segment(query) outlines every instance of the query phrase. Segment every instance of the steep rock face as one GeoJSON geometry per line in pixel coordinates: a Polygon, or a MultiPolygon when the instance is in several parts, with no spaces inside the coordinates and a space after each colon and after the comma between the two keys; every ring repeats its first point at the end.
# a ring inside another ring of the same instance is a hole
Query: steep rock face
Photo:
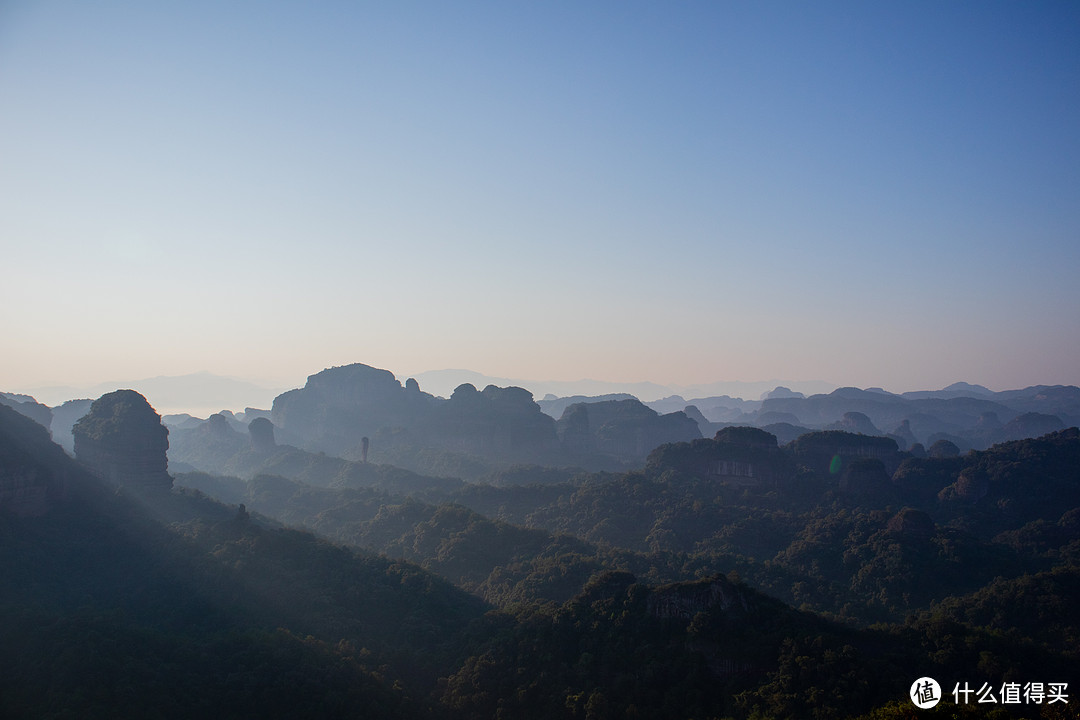
{"type": "Polygon", "coordinates": [[[589,415],[586,405],[582,403],[573,406],[565,410],[558,423],[557,432],[562,446],[568,453],[585,455],[595,451],[595,444],[591,429],[589,415]]]}
{"type": "Polygon", "coordinates": [[[899,449],[905,450],[915,445],[919,442],[912,431],[910,420],[905,418],[888,436],[897,441],[899,449]]]}
{"type": "Polygon", "coordinates": [[[859,459],[875,459],[881,461],[887,473],[894,472],[902,459],[896,441],[890,438],[870,436],[834,430],[809,433],[801,436],[791,443],[790,448],[796,459],[822,475],[839,475],[851,461],[859,459]]]}
{"type": "Polygon", "coordinates": [[[72,461],[50,439],[47,431],[37,423],[8,406],[0,405],[0,512],[23,516],[37,516],[45,514],[55,503],[66,495],[72,461]]]}
{"type": "Polygon", "coordinates": [[[73,426],[75,457],[107,481],[119,486],[144,491],[168,491],[172,486],[172,480],[167,471],[168,431],[161,423],[161,418],[142,395],[132,390],[120,390],[104,395],[93,403],[88,413],[73,426]]]}
{"type": "Polygon", "coordinates": [[[274,431],[274,427],[271,421],[264,417],[257,417],[249,423],[248,428],[250,439],[251,449],[258,452],[271,452],[276,446],[274,431]]]}
{"type": "Polygon", "coordinates": [[[556,428],[565,448],[591,446],[596,452],[628,462],[640,462],[654,449],[663,444],[689,441],[700,438],[701,434],[697,423],[682,411],[661,415],[639,401],[631,399],[572,405],[564,412],[556,428]],[[583,427],[588,427],[589,438],[581,437],[580,432],[583,427]]]}
{"type": "Polygon", "coordinates": [[[760,428],[745,426],[732,426],[716,431],[714,439],[719,442],[739,445],[768,451],[777,449],[778,441],[776,436],[760,428]]]}
{"type": "Polygon", "coordinates": [[[702,479],[710,479],[732,485],[773,487],[782,485],[795,474],[789,458],[779,449],[776,436],[758,428],[743,426],[734,426],[718,431],[714,439],[699,439],[688,442],[666,444],[655,449],[648,457],[646,465],[650,472],[661,473],[666,470],[674,470],[702,479]]]}
{"type": "Polygon", "coordinates": [[[722,425],[715,423],[709,421],[696,405],[688,405],[683,409],[683,413],[697,424],[699,432],[705,437],[715,434],[716,431],[722,428],[722,425]]]}
{"type": "Polygon", "coordinates": [[[309,449],[325,451],[334,454],[342,454],[358,446],[362,437],[375,435],[382,428],[411,427],[439,402],[433,395],[421,392],[415,379],[404,388],[391,372],[360,364],[353,364],[324,370],[309,377],[304,388],[283,393],[274,400],[270,418],[276,428],[280,431],[284,442],[293,442],[309,449]]]}
{"type": "Polygon", "coordinates": [[[500,388],[490,384],[481,392],[467,382],[456,389],[449,400],[433,409],[416,428],[418,437],[453,451],[507,459],[526,459],[550,452],[556,445],[555,420],[543,413],[529,391],[516,387],[500,388]]]}
{"type": "Polygon", "coordinates": [[[827,428],[828,429],[841,430],[847,432],[875,436],[884,435],[873,423],[868,416],[863,413],[854,411],[850,411],[844,413],[841,419],[827,428]]]}

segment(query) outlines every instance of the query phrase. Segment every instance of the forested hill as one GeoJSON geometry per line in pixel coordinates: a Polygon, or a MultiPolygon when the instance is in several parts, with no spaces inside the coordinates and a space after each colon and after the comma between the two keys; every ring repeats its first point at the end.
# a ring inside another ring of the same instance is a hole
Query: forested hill
{"type": "MultiPolygon", "coordinates": [[[[636,525],[607,526],[597,542],[494,522],[459,505],[435,507],[370,488],[318,488],[278,478],[252,482],[205,477],[223,488],[261,488],[279,499],[321,501],[351,497],[355,507],[377,505],[372,524],[349,524],[350,505],[330,505],[312,516],[329,528],[364,532],[445,574],[500,565],[518,592],[495,609],[415,564],[345,548],[262,518],[244,506],[221,504],[191,489],[103,480],[69,458],[26,418],[0,408],[0,486],[10,491],[0,501],[0,715],[7,717],[199,717],[600,718],[779,718],[906,717],[908,685],[927,673],[947,682],[968,677],[998,685],[1022,672],[1033,680],[1077,678],[1075,577],[1067,547],[1046,541],[1072,532],[1067,522],[1036,536],[1035,549],[1053,569],[997,582],[972,595],[956,598],[903,624],[862,631],[786,605],[715,569],[755,566],[733,555],[621,550],[605,537],[634,537],[636,525]],[[1044,634],[1018,635],[1007,625],[1032,612],[1047,627],[1044,634]],[[557,591],[541,598],[528,591],[543,572],[557,591]],[[1044,593],[1040,605],[1023,604],[1027,588],[1044,593]],[[45,491],[27,496],[14,491],[39,487],[45,491]],[[26,506],[16,498],[44,497],[26,506]]],[[[605,503],[627,492],[648,518],[664,488],[688,496],[691,511],[712,488],[714,499],[760,498],[753,503],[775,502],[775,488],[755,489],[659,467],[657,472],[591,476],[544,487],[463,487],[458,498],[476,505],[500,501],[510,514],[572,489],[568,517],[582,518],[583,501],[602,514],[605,503]],[[522,492],[511,510],[503,493],[522,492]]],[[[901,514],[891,532],[925,538],[925,522],[901,514]]],[[[1006,455],[1000,472],[985,464],[991,487],[1010,487],[1006,455]]],[[[1055,451],[1031,451],[1045,471],[1055,468],[1055,451]]],[[[1015,707],[1021,716],[1046,718],[1045,707],[1015,707]]],[[[1052,493],[1063,478],[1049,476],[1044,487],[1052,493]]],[[[729,437],[753,445],[760,437],[729,437]]],[[[951,708],[966,717],[974,708],[951,708]]]]}
{"type": "Polygon", "coordinates": [[[484,614],[483,604],[417,567],[337,547],[306,533],[264,526],[239,509],[178,492],[151,498],[108,487],[53,446],[40,428],[0,406],[0,481],[34,476],[65,481],[65,491],[39,512],[13,514],[10,498],[0,508],[0,699],[0,715],[12,718],[63,717],[422,717],[434,715],[428,695],[437,678],[452,672],[466,644],[466,628],[484,614]]]}

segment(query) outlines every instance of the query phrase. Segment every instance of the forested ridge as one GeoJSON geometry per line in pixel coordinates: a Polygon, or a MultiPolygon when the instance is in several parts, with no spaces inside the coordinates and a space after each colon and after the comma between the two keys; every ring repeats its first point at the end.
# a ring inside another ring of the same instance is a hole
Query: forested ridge
{"type": "MultiPolygon", "coordinates": [[[[71,460],[19,416],[0,407],[0,456],[5,465],[61,485],[45,514],[0,514],[2,714],[12,717],[269,717],[804,718],[913,716],[907,687],[920,676],[938,677],[948,697],[934,712],[984,717],[989,707],[951,704],[952,683],[1072,682],[1078,677],[1080,435],[1073,429],[955,457],[854,459],[832,473],[788,448],[740,455],[776,461],[762,485],[699,471],[708,440],[660,446],[640,472],[597,473],[518,467],[507,484],[455,483],[378,466],[338,474],[322,486],[270,474],[244,479],[200,473],[178,474],[172,491],[148,495],[110,485],[71,460]]],[[[1003,716],[1075,717],[1070,703],[994,705],[1003,716]]]]}

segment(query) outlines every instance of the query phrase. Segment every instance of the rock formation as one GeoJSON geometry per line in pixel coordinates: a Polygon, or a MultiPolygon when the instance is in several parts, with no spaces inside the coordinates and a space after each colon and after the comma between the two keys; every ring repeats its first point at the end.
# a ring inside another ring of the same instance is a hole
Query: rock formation
{"type": "Polygon", "coordinates": [[[906,450],[916,445],[918,441],[911,429],[911,424],[909,419],[906,418],[891,432],[887,436],[897,441],[899,449],[906,450]]]}
{"type": "Polygon", "coordinates": [[[250,437],[251,449],[257,452],[272,452],[276,446],[273,423],[268,419],[264,417],[257,417],[248,424],[248,430],[250,437]]]}
{"type": "Polygon", "coordinates": [[[809,433],[796,438],[789,446],[798,462],[805,464],[823,476],[830,475],[839,476],[851,461],[862,458],[879,459],[883,464],[887,473],[895,471],[902,459],[896,441],[890,438],[855,434],[837,430],[829,430],[809,433]]]}
{"type": "Polygon", "coordinates": [[[826,429],[840,430],[853,433],[874,436],[882,436],[883,434],[873,423],[869,417],[864,413],[853,411],[849,411],[844,413],[841,419],[826,429]]]}
{"type": "Polygon", "coordinates": [[[929,457],[938,459],[956,457],[960,456],[960,448],[953,442],[946,439],[939,439],[934,442],[927,451],[929,457]]]}
{"type": "Polygon", "coordinates": [[[709,479],[731,485],[775,487],[783,485],[793,477],[794,469],[784,452],[780,450],[775,436],[758,428],[743,426],[734,426],[718,431],[714,438],[667,444],[657,448],[649,455],[646,465],[651,472],[660,473],[666,470],[676,470],[684,474],[701,479],[709,479]]]}
{"type": "Polygon", "coordinates": [[[132,390],[119,390],[102,396],[92,404],[89,412],[74,425],[73,429],[75,457],[105,480],[115,485],[144,492],[167,491],[172,488],[172,480],[167,471],[168,431],[161,423],[161,418],[142,395],[132,390]]]}
{"type": "Polygon", "coordinates": [[[390,371],[359,364],[329,368],[308,377],[306,387],[281,394],[274,401],[270,417],[282,441],[340,456],[359,447],[362,436],[375,437],[381,429],[408,428],[413,426],[439,402],[433,395],[422,392],[414,379],[403,387],[390,371]]]}
{"type": "Polygon", "coordinates": [[[640,462],[654,449],[663,444],[688,441],[701,438],[701,434],[697,423],[681,411],[661,415],[636,399],[573,404],[564,411],[556,427],[566,450],[592,445],[596,452],[630,463],[640,462]],[[579,436],[582,428],[587,428],[590,436],[588,441],[579,436]]]}
{"type": "Polygon", "coordinates": [[[532,459],[539,460],[556,447],[555,420],[543,413],[528,391],[518,387],[501,388],[491,385],[479,392],[473,385],[466,383],[456,388],[449,400],[435,407],[416,427],[416,434],[429,442],[453,451],[505,459],[525,460],[532,459]]]}

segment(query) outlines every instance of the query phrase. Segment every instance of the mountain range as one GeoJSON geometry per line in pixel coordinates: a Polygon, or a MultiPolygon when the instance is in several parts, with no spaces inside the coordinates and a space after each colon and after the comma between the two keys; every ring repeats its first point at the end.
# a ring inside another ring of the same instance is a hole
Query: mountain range
{"type": "MultiPolygon", "coordinates": [[[[1067,700],[1080,675],[1080,434],[1075,427],[962,454],[945,440],[922,453],[902,450],[895,439],[852,432],[870,419],[846,412],[847,429],[814,429],[785,444],[765,428],[730,425],[710,437],[661,441],[636,469],[613,471],[508,464],[480,483],[414,472],[365,455],[351,460],[278,442],[274,427],[324,449],[350,444],[354,426],[382,407],[410,434],[480,458],[569,447],[600,454],[637,453],[647,434],[699,423],[683,411],[662,415],[630,397],[573,403],[556,422],[521,388],[459,386],[449,399],[437,398],[383,370],[356,365],[322,371],[245,423],[224,413],[171,432],[141,394],[123,389],[95,399],[71,428],[75,458],[51,441],[48,430],[29,416],[45,407],[11,395],[0,408],[0,685],[2,717],[354,717],[468,720],[487,718],[848,718],[890,720],[913,717],[908,691],[915,678],[935,676],[945,690],[940,717],[981,717],[985,708],[948,697],[953,683],[985,684],[995,696],[1028,683],[1067,700]],[[173,443],[188,456],[217,464],[215,472],[164,465],[173,443]]],[[[824,396],[767,398],[827,409],[840,400],[868,403],[881,392],[841,389],[824,396]]],[[[1054,718],[1076,716],[1065,702],[1003,708],[991,717],[1054,718]]],[[[1071,405],[1069,388],[1021,391],[1014,401],[1071,405]]],[[[993,400],[963,397],[904,399],[965,407],[993,400]]],[[[393,431],[367,439],[389,444],[393,431]]]]}

